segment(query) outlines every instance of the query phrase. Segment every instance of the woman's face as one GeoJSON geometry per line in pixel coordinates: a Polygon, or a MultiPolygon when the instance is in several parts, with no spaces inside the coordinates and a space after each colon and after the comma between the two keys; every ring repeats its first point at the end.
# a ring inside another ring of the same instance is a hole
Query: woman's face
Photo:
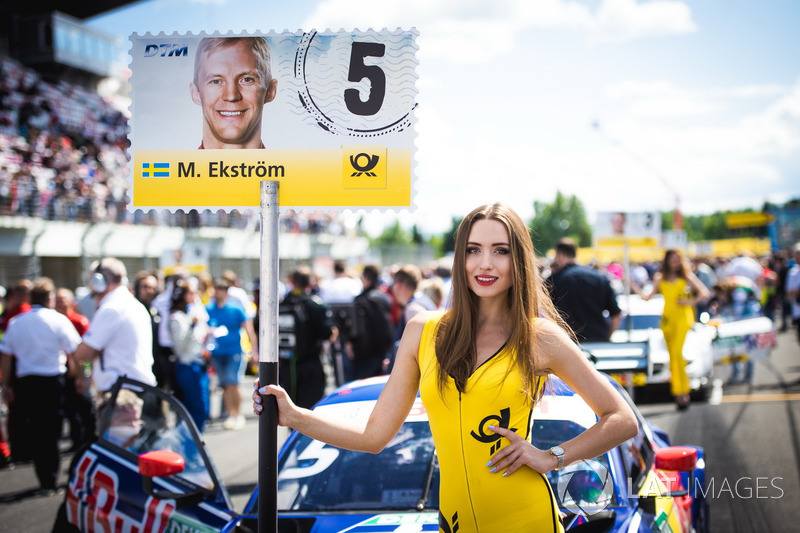
{"type": "Polygon", "coordinates": [[[679,272],[681,264],[681,258],[678,254],[674,253],[668,257],[667,262],[668,267],[671,273],[675,273],[679,272]]]}
{"type": "Polygon", "coordinates": [[[196,293],[192,289],[188,289],[184,294],[184,301],[186,305],[188,305],[192,304],[195,300],[196,293]]]}
{"type": "Polygon", "coordinates": [[[482,219],[475,222],[471,227],[466,248],[466,272],[468,279],[468,285],[471,291],[480,297],[489,297],[504,296],[513,283],[512,276],[512,260],[508,232],[503,224],[495,220],[482,219]]]}

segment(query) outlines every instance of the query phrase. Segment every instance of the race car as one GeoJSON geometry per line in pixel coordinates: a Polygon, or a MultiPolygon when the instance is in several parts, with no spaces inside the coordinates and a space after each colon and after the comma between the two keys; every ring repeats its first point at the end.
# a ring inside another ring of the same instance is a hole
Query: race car
{"type": "Polygon", "coordinates": [[[717,366],[750,361],[756,361],[768,359],[772,351],[777,345],[777,330],[773,321],[765,316],[750,316],[738,319],[727,317],[711,319],[707,323],[717,328],[717,335],[712,345],[714,362],[717,366]]]}
{"type": "MultiPolygon", "coordinates": [[[[633,375],[633,386],[644,386],[669,383],[671,378],[669,363],[669,355],[660,325],[664,304],[663,296],[657,295],[647,301],[636,295],[620,295],[617,302],[622,312],[622,319],[619,328],[611,335],[611,342],[623,345],[634,343],[644,343],[647,354],[647,369],[637,370],[633,375]]],[[[706,391],[711,387],[714,374],[714,360],[712,344],[717,335],[716,328],[697,321],[688,333],[683,348],[683,356],[687,363],[686,368],[692,390],[697,391],[706,391]]],[[[589,348],[599,348],[599,343],[594,343],[589,348]]]]}
{"type": "MultiPolygon", "coordinates": [[[[256,531],[258,523],[258,492],[256,488],[241,513],[236,512],[195,427],[181,403],[157,389],[123,378],[114,388],[96,440],[75,455],[70,471],[68,488],[54,528],[58,531],[223,531],[256,531]]],[[[277,501],[279,533],[438,531],[438,463],[424,407],[418,397],[401,430],[382,452],[376,455],[343,450],[292,432],[279,451],[277,501]]],[[[631,403],[641,425],[638,435],[601,456],[547,474],[557,496],[565,529],[573,532],[662,531],[707,533],[708,503],[704,497],[704,453],[699,447],[671,447],[667,436],[645,420],[631,403]]],[[[558,379],[552,378],[546,395],[533,412],[532,443],[543,450],[566,441],[598,421],[585,402],[558,379]]],[[[367,418],[387,380],[386,376],[348,383],[319,402],[315,409],[332,417],[367,418]]],[[[623,389],[613,382],[622,395],[630,401],[623,389]]]]}

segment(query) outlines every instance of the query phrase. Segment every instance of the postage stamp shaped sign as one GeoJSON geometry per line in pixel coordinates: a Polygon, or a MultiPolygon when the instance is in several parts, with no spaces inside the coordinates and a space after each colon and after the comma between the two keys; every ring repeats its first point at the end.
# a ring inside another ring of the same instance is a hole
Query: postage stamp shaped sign
{"type": "Polygon", "coordinates": [[[131,143],[132,209],[245,209],[260,206],[260,181],[279,180],[280,208],[371,209],[409,208],[413,202],[417,60],[416,30],[381,31],[268,33],[261,34],[131,35],[131,143]]]}

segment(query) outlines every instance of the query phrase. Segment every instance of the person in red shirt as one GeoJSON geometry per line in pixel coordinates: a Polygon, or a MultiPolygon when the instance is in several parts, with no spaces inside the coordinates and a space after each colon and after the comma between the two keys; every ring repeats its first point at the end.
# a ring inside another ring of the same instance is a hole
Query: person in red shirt
{"type": "Polygon", "coordinates": [[[11,319],[20,314],[27,312],[31,310],[30,299],[30,292],[32,288],[32,281],[24,279],[15,283],[9,290],[6,297],[6,304],[5,309],[0,317],[0,332],[5,332],[11,319]]]}
{"type": "MultiPolygon", "coordinates": [[[[82,372],[74,372],[71,368],[65,379],[64,398],[64,413],[69,423],[69,431],[73,450],[88,441],[95,432],[95,418],[89,383],[90,379],[82,372]],[[81,387],[82,393],[76,389],[76,377],[85,380],[85,385],[81,387]]],[[[74,294],[69,288],[60,288],[56,291],[55,304],[55,309],[69,319],[81,337],[85,334],[89,327],[90,323],[89,319],[77,312],[74,294]]],[[[76,364],[70,357],[68,364],[76,364]]]]}
{"type": "Polygon", "coordinates": [[[88,318],[80,314],[76,311],[76,307],[74,294],[70,289],[64,288],[59,288],[56,293],[55,306],[56,310],[68,318],[76,329],[79,335],[83,336],[88,329],[90,323],[88,318]]]}
{"type": "MultiPolygon", "coordinates": [[[[6,305],[0,319],[0,338],[6,330],[11,319],[32,309],[30,303],[30,293],[33,286],[31,280],[23,279],[15,283],[8,291],[6,298],[6,305]]],[[[7,430],[0,426],[0,467],[4,467],[11,463],[11,449],[14,445],[14,430],[17,423],[17,418],[14,413],[13,402],[8,402],[7,430]]],[[[11,359],[11,381],[12,388],[15,372],[14,365],[15,361],[11,359]]],[[[21,453],[17,453],[17,459],[26,459],[21,453]]],[[[7,356],[0,354],[0,365],[3,363],[2,359],[7,356]]]]}

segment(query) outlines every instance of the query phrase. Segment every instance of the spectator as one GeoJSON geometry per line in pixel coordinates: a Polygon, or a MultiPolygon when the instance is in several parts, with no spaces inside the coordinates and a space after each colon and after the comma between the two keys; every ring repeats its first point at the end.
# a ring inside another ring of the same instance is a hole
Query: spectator
{"type": "Polygon", "coordinates": [[[170,392],[175,390],[174,356],[170,347],[165,347],[160,344],[160,329],[163,318],[155,304],[156,299],[159,295],[160,281],[158,271],[142,270],[134,276],[133,291],[134,296],[147,310],[150,318],[152,337],[152,346],[154,362],[152,370],[156,380],[157,386],[163,390],[170,392]]]}
{"type": "Polygon", "coordinates": [[[90,280],[90,288],[99,305],[89,328],[75,354],[78,363],[93,363],[92,378],[102,403],[106,401],[105,393],[109,391],[119,377],[125,376],[152,385],[156,384],[153,373],[152,334],[150,315],[127,288],[127,274],[124,264],[116,258],[104,258],[94,266],[90,280]]]}
{"type": "Polygon", "coordinates": [[[363,287],[361,282],[349,276],[347,272],[345,263],[341,261],[334,261],[334,277],[322,284],[319,296],[326,304],[341,303],[352,303],[355,297],[362,292],[363,287]]]}
{"type": "Polygon", "coordinates": [[[26,279],[22,279],[15,283],[8,291],[6,295],[6,303],[2,315],[0,315],[0,332],[5,332],[11,319],[20,314],[25,313],[31,310],[30,297],[33,283],[26,279]]]}
{"type": "Polygon", "coordinates": [[[427,310],[435,310],[433,304],[427,298],[423,300],[417,292],[422,278],[420,269],[416,265],[409,264],[403,266],[396,271],[393,276],[392,292],[403,311],[395,333],[395,341],[400,339],[407,323],[418,313],[427,310]]]}
{"type": "Polygon", "coordinates": [[[800,243],[797,243],[793,249],[795,264],[787,273],[786,286],[786,295],[792,306],[792,314],[793,322],[797,330],[799,340],[800,338],[800,243]]]}
{"type": "MultiPolygon", "coordinates": [[[[82,365],[77,365],[71,358],[68,362],[69,368],[66,376],[64,388],[64,413],[69,423],[69,432],[73,450],[87,442],[92,438],[95,432],[95,418],[93,412],[93,404],[88,384],[87,369],[82,365]],[[81,384],[76,386],[76,380],[81,380],[81,384]]],[[[75,311],[75,300],[73,292],[66,288],[60,288],[56,291],[55,304],[55,310],[67,317],[75,328],[79,336],[83,336],[89,328],[89,320],[75,311]]]]}
{"type": "Polygon", "coordinates": [[[612,333],[618,328],[621,320],[621,311],[616,302],[616,295],[608,278],[591,268],[576,264],[577,247],[571,239],[563,238],[556,245],[555,270],[550,279],[550,291],[553,302],[567,323],[574,331],[579,341],[596,342],[609,341],[612,333]]]}
{"type": "MultiPolygon", "coordinates": [[[[206,306],[210,303],[214,295],[214,283],[213,278],[209,272],[202,272],[197,275],[198,283],[198,292],[201,303],[206,306]]],[[[257,300],[254,301],[257,305],[257,300]]]]}
{"type": "Polygon", "coordinates": [[[203,356],[208,330],[205,313],[193,311],[197,295],[191,279],[187,281],[179,281],[173,289],[169,327],[176,356],[175,375],[180,394],[180,398],[192,417],[199,431],[203,433],[209,414],[210,405],[209,386],[206,361],[203,356]]]}
{"type": "Polygon", "coordinates": [[[326,379],[321,359],[323,343],[335,341],[338,334],[331,312],[320,298],[311,294],[311,276],[308,268],[299,268],[289,276],[293,288],[280,303],[279,312],[283,317],[290,317],[294,327],[294,343],[282,347],[279,365],[279,381],[296,404],[303,407],[310,408],[324,395],[326,379]]]}
{"type": "MultiPolygon", "coordinates": [[[[30,280],[22,279],[15,283],[8,291],[6,297],[6,303],[3,313],[0,317],[0,335],[5,332],[11,319],[21,314],[31,311],[30,296],[33,284],[30,280]]],[[[6,401],[8,412],[7,421],[8,435],[3,437],[2,447],[4,451],[9,445],[12,450],[15,449],[13,460],[20,461],[28,459],[23,447],[16,442],[16,438],[19,433],[18,428],[19,423],[13,399],[6,401]]],[[[9,374],[2,378],[13,387],[16,378],[14,368],[16,360],[9,360],[7,372],[0,370],[0,375],[9,374]]],[[[3,361],[7,357],[0,353],[0,367],[5,368],[3,361]]],[[[11,457],[4,454],[6,463],[11,462],[11,457]]]]}
{"type": "Polygon", "coordinates": [[[444,290],[442,280],[438,277],[429,277],[431,278],[426,278],[421,281],[419,287],[419,291],[427,298],[427,302],[436,309],[443,309],[444,303],[444,290]]]}
{"type": "Polygon", "coordinates": [[[778,300],[777,296],[778,274],[771,266],[771,261],[765,257],[760,260],[762,267],[762,273],[760,278],[761,282],[761,295],[759,301],[763,314],[774,322],[776,318],[775,314],[778,300]]]}
{"type": "Polygon", "coordinates": [[[173,350],[172,338],[169,328],[169,319],[171,304],[172,292],[176,284],[187,281],[190,275],[188,270],[181,268],[175,268],[171,274],[166,278],[164,291],[155,296],[152,302],[150,313],[152,318],[154,313],[158,316],[155,320],[157,326],[156,337],[153,342],[154,350],[154,367],[159,387],[169,391],[176,391],[175,377],[174,373],[176,357],[173,350]]]}
{"type": "Polygon", "coordinates": [[[221,276],[229,285],[228,292],[228,303],[240,308],[245,314],[250,321],[255,317],[255,307],[247,292],[241,286],[241,281],[233,270],[225,270],[221,276]]]}
{"type": "Polygon", "coordinates": [[[362,282],[351,277],[348,273],[344,262],[337,260],[334,264],[334,277],[322,283],[319,292],[319,296],[323,303],[328,306],[333,315],[334,322],[339,333],[335,341],[331,345],[331,354],[333,361],[338,386],[351,379],[355,372],[353,359],[347,348],[353,334],[355,317],[354,300],[363,290],[362,282]]]}
{"type": "Polygon", "coordinates": [[[451,255],[438,259],[435,273],[442,281],[443,300],[441,306],[444,309],[450,309],[450,302],[452,286],[452,277],[453,258],[451,255]]]}
{"type": "Polygon", "coordinates": [[[240,411],[241,401],[239,386],[244,364],[241,343],[241,328],[245,329],[255,353],[259,350],[257,340],[252,324],[240,307],[229,304],[228,291],[230,286],[228,281],[223,278],[218,278],[215,282],[215,293],[214,300],[207,308],[209,329],[215,338],[216,345],[211,352],[212,361],[218,377],[220,385],[223,389],[223,401],[228,416],[222,425],[226,429],[241,429],[245,424],[245,420],[240,411]]]}
{"type": "Polygon", "coordinates": [[[35,282],[31,291],[32,309],[11,321],[0,345],[0,351],[3,355],[3,394],[7,402],[15,399],[19,426],[19,444],[30,450],[41,491],[48,493],[55,491],[59,467],[59,456],[58,441],[62,428],[61,412],[63,383],[67,360],[81,343],[80,336],[66,317],[52,309],[55,288],[50,278],[40,278],[35,282]],[[17,361],[16,381],[11,385],[11,356],[17,361]]]}
{"type": "Polygon", "coordinates": [[[352,379],[361,379],[382,374],[383,368],[383,361],[388,355],[393,343],[393,327],[390,316],[391,310],[391,302],[389,298],[379,287],[379,269],[373,265],[367,265],[362,272],[362,283],[365,290],[354,299],[354,308],[355,322],[353,334],[350,340],[348,353],[352,355],[353,361],[353,370],[352,379]]]}
{"type": "Polygon", "coordinates": [[[75,297],[73,292],[67,288],[60,288],[56,291],[55,300],[55,310],[67,317],[81,336],[88,330],[90,323],[88,319],[76,311],[75,297]]]}
{"type": "Polygon", "coordinates": [[[784,253],[780,252],[775,254],[774,270],[777,274],[776,291],[776,297],[778,310],[781,319],[780,332],[787,331],[791,322],[792,310],[792,304],[786,292],[786,282],[789,271],[791,267],[790,262],[784,253]]]}
{"type": "Polygon", "coordinates": [[[392,352],[384,363],[384,372],[391,372],[393,365],[396,348],[404,332],[406,325],[414,316],[423,311],[436,309],[433,303],[417,294],[418,287],[422,279],[421,271],[416,265],[408,264],[399,268],[393,275],[392,293],[397,303],[402,309],[400,318],[395,328],[394,344],[392,352]]]}

